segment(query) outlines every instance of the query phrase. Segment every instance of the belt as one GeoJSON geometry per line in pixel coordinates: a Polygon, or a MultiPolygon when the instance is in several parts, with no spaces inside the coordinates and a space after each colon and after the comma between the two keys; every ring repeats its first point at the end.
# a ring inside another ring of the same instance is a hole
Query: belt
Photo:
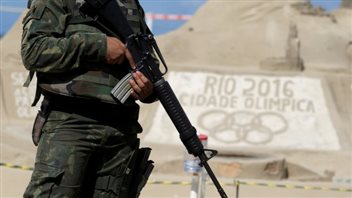
{"type": "Polygon", "coordinates": [[[125,122],[138,121],[139,107],[137,104],[128,106],[115,104],[105,103],[98,100],[72,97],[55,94],[49,93],[44,93],[44,96],[49,102],[50,109],[56,111],[60,111],[68,113],[74,113],[80,115],[100,121],[110,123],[114,123],[118,122],[121,123],[121,121],[125,122]]]}

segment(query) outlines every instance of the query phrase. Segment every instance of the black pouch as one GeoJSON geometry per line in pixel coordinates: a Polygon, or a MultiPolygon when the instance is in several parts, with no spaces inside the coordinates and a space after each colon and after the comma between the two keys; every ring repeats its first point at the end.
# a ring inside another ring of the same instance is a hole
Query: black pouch
{"type": "Polygon", "coordinates": [[[48,98],[44,98],[39,111],[35,119],[32,131],[32,140],[35,146],[37,146],[39,142],[42,133],[42,129],[48,117],[50,110],[49,102],[48,98]]]}
{"type": "Polygon", "coordinates": [[[116,197],[131,198],[135,198],[139,196],[142,189],[145,185],[149,176],[152,171],[154,166],[152,160],[148,160],[151,150],[150,148],[139,148],[139,141],[138,141],[132,153],[127,161],[119,167],[116,171],[115,175],[107,175],[99,177],[96,182],[95,187],[97,189],[114,194],[116,197]]]}
{"type": "Polygon", "coordinates": [[[139,197],[139,196],[149,177],[154,167],[153,163],[155,163],[151,160],[149,160],[149,157],[151,152],[151,148],[146,147],[144,148],[140,148],[138,151],[134,169],[133,178],[132,178],[130,190],[129,195],[130,198],[139,197]]]}

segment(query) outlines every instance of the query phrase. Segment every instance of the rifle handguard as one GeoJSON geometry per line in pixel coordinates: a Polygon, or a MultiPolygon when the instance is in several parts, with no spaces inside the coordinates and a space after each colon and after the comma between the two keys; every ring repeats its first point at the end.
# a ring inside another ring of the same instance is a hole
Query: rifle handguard
{"type": "Polygon", "coordinates": [[[181,139],[186,148],[189,153],[195,155],[193,156],[198,156],[204,149],[202,144],[197,135],[196,129],[192,126],[182,107],[179,102],[171,88],[168,82],[162,79],[154,83],[154,88],[157,94],[158,99],[162,104],[167,113],[174,124],[176,128],[179,133],[181,139]]]}

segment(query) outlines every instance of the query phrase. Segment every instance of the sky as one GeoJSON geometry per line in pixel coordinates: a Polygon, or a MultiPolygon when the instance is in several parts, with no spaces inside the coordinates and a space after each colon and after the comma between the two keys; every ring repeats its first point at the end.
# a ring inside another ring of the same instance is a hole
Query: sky
{"type": "MultiPolygon", "coordinates": [[[[146,12],[158,13],[167,14],[188,15],[192,15],[200,6],[206,2],[206,0],[144,0],[140,0],[140,1],[146,12]]],[[[3,36],[12,26],[18,19],[20,15],[26,8],[27,0],[0,0],[0,36],[3,36]]],[[[153,20],[153,30],[154,34],[158,35],[163,34],[178,28],[186,21],[182,20],[173,20],[169,21],[159,20],[153,20]]],[[[310,0],[314,6],[320,6],[324,8],[329,11],[337,8],[340,4],[340,0],[310,0]]]]}

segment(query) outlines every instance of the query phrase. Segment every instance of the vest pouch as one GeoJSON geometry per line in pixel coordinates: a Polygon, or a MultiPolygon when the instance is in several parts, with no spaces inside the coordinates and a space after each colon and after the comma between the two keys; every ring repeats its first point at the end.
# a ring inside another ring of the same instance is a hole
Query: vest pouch
{"type": "Polygon", "coordinates": [[[151,149],[147,147],[146,148],[142,148],[138,150],[137,159],[134,169],[135,170],[132,181],[130,185],[129,197],[133,198],[135,197],[139,197],[140,194],[143,188],[146,184],[151,173],[154,167],[153,163],[155,163],[151,160],[149,160],[150,152],[151,154],[151,149]]]}
{"type": "Polygon", "coordinates": [[[76,70],[69,72],[65,73],[65,75],[57,74],[49,74],[37,73],[38,81],[39,85],[42,89],[52,93],[74,97],[91,99],[94,98],[99,100],[103,102],[109,103],[116,104],[116,102],[111,95],[110,92],[112,88],[118,80],[118,79],[104,71],[87,71],[83,70],[76,70]]]}

